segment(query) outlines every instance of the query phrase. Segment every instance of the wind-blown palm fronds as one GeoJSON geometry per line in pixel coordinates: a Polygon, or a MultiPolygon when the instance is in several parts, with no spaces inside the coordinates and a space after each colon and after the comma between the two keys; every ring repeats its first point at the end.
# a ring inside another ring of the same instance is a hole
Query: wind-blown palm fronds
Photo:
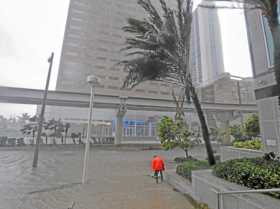
{"type": "Polygon", "coordinates": [[[192,19],[192,0],[177,0],[177,9],[172,9],[168,7],[165,0],[159,0],[161,12],[159,13],[150,0],[138,0],[138,4],[145,10],[147,17],[140,20],[133,18],[128,18],[128,24],[122,29],[130,35],[126,40],[126,47],[122,50],[126,51],[127,59],[121,62],[128,74],[122,87],[131,88],[144,81],[151,80],[170,82],[184,88],[186,98],[189,102],[191,97],[197,111],[200,120],[209,161],[210,164],[215,164],[215,160],[209,138],[208,128],[206,122],[201,106],[191,79],[191,72],[189,64],[190,50],[190,39],[192,19]]]}

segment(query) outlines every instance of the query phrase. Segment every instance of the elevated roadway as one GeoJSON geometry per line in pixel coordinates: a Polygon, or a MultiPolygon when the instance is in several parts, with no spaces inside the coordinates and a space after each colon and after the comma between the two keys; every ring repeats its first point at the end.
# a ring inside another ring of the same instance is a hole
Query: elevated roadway
{"type": "MultiPolygon", "coordinates": [[[[8,103],[23,104],[40,105],[42,101],[43,95],[43,90],[0,86],[0,103],[8,103]]],[[[57,91],[49,91],[48,96],[47,105],[56,106],[88,108],[89,104],[90,94],[86,93],[75,92],[57,91]]],[[[176,108],[172,100],[164,99],[141,98],[139,97],[128,97],[126,100],[127,109],[130,110],[157,111],[175,112],[176,108]]],[[[258,107],[254,104],[237,104],[215,103],[202,103],[202,108],[205,110],[234,111],[249,112],[256,112],[258,107]]],[[[118,96],[95,94],[94,101],[94,108],[111,109],[117,109],[120,104],[120,97],[118,96]]],[[[186,104],[185,107],[186,111],[190,111],[194,110],[194,106],[191,104],[186,104]]]]}

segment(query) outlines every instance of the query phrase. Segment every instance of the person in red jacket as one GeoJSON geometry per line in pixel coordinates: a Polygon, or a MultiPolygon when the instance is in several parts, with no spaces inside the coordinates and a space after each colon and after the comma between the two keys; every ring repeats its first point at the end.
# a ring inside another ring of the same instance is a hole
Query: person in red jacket
{"type": "Polygon", "coordinates": [[[158,183],[158,174],[160,174],[161,180],[162,183],[163,179],[163,172],[165,169],[165,167],[163,159],[162,160],[159,156],[155,155],[154,156],[152,162],[152,169],[154,172],[154,176],[156,179],[156,183],[158,183]]]}

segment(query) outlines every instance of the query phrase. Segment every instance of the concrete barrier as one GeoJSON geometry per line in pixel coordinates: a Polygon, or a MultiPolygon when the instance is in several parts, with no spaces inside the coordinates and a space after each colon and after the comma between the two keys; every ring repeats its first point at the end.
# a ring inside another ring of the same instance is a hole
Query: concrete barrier
{"type": "MultiPolygon", "coordinates": [[[[244,190],[248,190],[248,188],[232,183],[216,177],[212,174],[212,170],[201,170],[197,171],[192,171],[192,181],[193,197],[196,201],[203,202],[207,203],[211,209],[218,209],[218,198],[217,191],[229,191],[244,190]]],[[[247,194],[229,195],[225,195],[221,196],[221,205],[220,209],[280,209],[280,200],[271,197],[267,195],[259,194],[253,194],[245,193],[247,194]]]]}
{"type": "Polygon", "coordinates": [[[233,159],[238,159],[246,157],[247,158],[251,158],[260,157],[264,155],[264,152],[260,150],[253,150],[240,148],[236,148],[231,146],[227,146],[225,147],[221,147],[221,151],[220,149],[221,155],[221,162],[233,159]]]}

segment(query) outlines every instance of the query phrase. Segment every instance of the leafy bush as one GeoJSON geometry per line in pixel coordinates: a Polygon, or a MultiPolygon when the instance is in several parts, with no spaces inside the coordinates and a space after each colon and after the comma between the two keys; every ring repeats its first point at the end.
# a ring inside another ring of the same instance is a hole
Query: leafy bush
{"type": "Polygon", "coordinates": [[[210,168],[208,163],[207,161],[203,161],[195,159],[189,159],[187,160],[181,164],[178,165],[176,169],[176,173],[190,180],[191,182],[191,172],[194,170],[205,169],[210,168]]]}
{"type": "Polygon", "coordinates": [[[196,207],[196,209],[210,209],[208,205],[204,203],[198,203],[196,207]]]}
{"type": "Polygon", "coordinates": [[[243,140],[243,135],[244,135],[242,127],[242,125],[234,125],[230,127],[229,130],[230,135],[232,135],[235,139],[239,139],[243,140]]]}
{"type": "MultiPolygon", "coordinates": [[[[254,189],[263,189],[280,188],[280,161],[276,160],[268,160],[264,157],[260,158],[250,158],[252,159],[247,158],[230,160],[222,163],[217,164],[213,169],[213,174],[228,181],[232,182],[254,189]]],[[[270,193],[270,195],[280,199],[280,193],[270,193]]]]}
{"type": "Polygon", "coordinates": [[[259,119],[257,115],[255,113],[247,118],[245,122],[239,125],[234,125],[229,128],[229,133],[235,138],[234,143],[237,139],[237,141],[242,141],[251,140],[256,137],[260,135],[259,119]]]}
{"type": "Polygon", "coordinates": [[[236,140],[233,144],[234,147],[239,148],[243,148],[256,150],[260,150],[263,146],[263,145],[260,139],[258,138],[257,138],[253,140],[239,141],[236,140]]]}

